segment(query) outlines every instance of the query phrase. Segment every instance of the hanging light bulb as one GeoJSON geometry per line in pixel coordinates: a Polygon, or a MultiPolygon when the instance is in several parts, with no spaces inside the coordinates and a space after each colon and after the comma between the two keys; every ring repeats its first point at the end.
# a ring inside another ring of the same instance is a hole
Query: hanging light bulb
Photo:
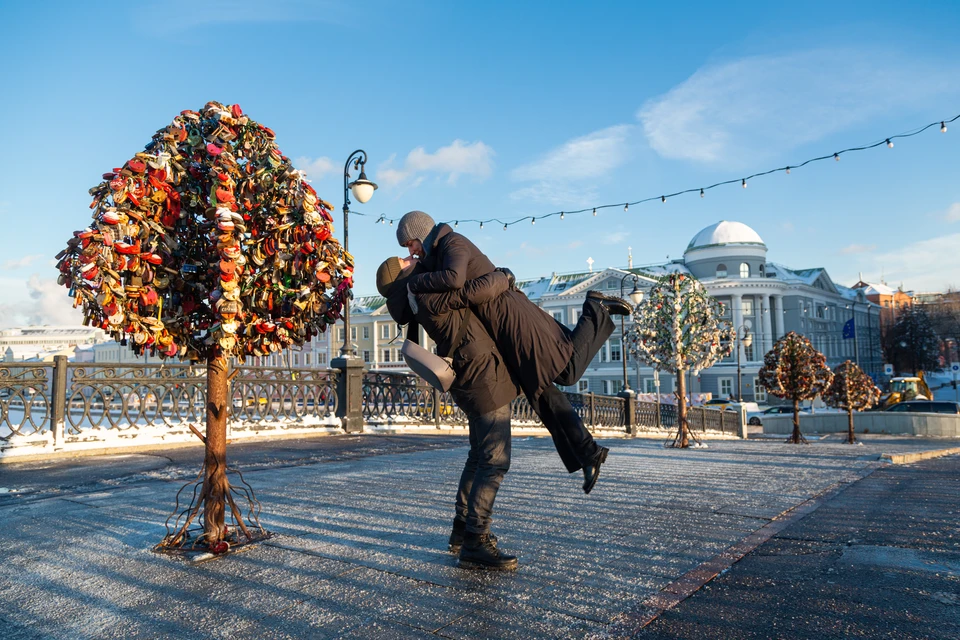
{"type": "Polygon", "coordinates": [[[531,225],[534,225],[535,223],[535,218],[534,216],[531,220],[531,225]]]}
{"type": "Polygon", "coordinates": [[[894,144],[890,139],[886,139],[886,143],[889,149],[890,148],[894,148],[894,144]]]}
{"type": "Polygon", "coordinates": [[[594,207],[592,212],[594,217],[596,217],[597,213],[597,209],[595,208],[594,207]]]}
{"type": "Polygon", "coordinates": [[[941,133],[946,133],[947,131],[947,125],[946,127],[945,122],[942,121],[941,123],[941,127],[940,129],[941,133]]]}
{"type": "Polygon", "coordinates": [[[390,226],[393,226],[393,222],[394,222],[391,218],[390,222],[390,226]]]}
{"type": "Polygon", "coordinates": [[[564,217],[564,213],[562,210],[560,214],[560,219],[563,220],[565,216],[564,217]]]}
{"type": "Polygon", "coordinates": [[[834,156],[835,161],[839,162],[840,158],[838,153],[835,153],[834,156]]]}
{"type": "Polygon", "coordinates": [[[742,188],[747,188],[747,184],[745,179],[746,178],[742,179],[742,188]]]}
{"type": "Polygon", "coordinates": [[[701,188],[700,191],[700,197],[703,198],[705,197],[705,193],[703,188],[701,188]]]}
{"type": "Polygon", "coordinates": [[[629,207],[629,203],[625,203],[624,208],[624,212],[627,212],[629,207]]]}
{"type": "Polygon", "coordinates": [[[507,230],[507,226],[508,226],[505,222],[503,229],[505,231],[507,230]]]}
{"type": "Polygon", "coordinates": [[[788,176],[789,175],[791,171],[791,167],[789,166],[788,166],[785,168],[785,172],[788,176]]]}
{"type": "Polygon", "coordinates": [[[665,195],[662,195],[661,198],[661,202],[664,203],[665,203],[665,195]]]}
{"type": "Polygon", "coordinates": [[[481,220],[479,227],[480,225],[480,229],[482,229],[484,225],[484,224],[481,220]]]}
{"type": "Polygon", "coordinates": [[[454,227],[457,228],[458,226],[459,221],[455,221],[454,227]]]}

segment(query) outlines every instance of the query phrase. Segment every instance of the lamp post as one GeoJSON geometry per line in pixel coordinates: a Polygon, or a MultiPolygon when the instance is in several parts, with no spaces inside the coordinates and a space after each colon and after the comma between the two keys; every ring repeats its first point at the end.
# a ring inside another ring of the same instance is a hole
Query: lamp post
{"type": "MultiPolygon", "coordinates": [[[[344,169],[343,246],[345,251],[349,251],[348,217],[350,200],[349,195],[351,191],[358,202],[362,204],[368,202],[377,188],[376,184],[368,180],[364,171],[367,155],[364,150],[356,150],[349,156],[344,169]],[[354,170],[360,169],[360,174],[357,180],[350,182],[350,166],[352,162],[354,170]]],[[[344,323],[344,341],[340,351],[342,357],[351,357],[356,355],[352,347],[350,331],[350,321],[349,298],[346,298],[344,305],[343,319],[344,323]]]]}
{"type": "MultiPolygon", "coordinates": [[[[629,277],[633,277],[634,281],[634,286],[629,296],[634,308],[642,302],[644,294],[639,287],[639,277],[633,273],[628,273],[623,276],[620,285],[620,297],[623,298],[624,294],[624,286],[625,280],[629,277]]],[[[623,386],[625,392],[630,389],[627,370],[626,357],[625,329],[624,324],[624,316],[620,315],[621,331],[621,357],[623,368],[623,386]]]]}
{"type": "Polygon", "coordinates": [[[745,324],[738,327],[736,335],[737,341],[737,401],[742,403],[742,389],[741,366],[741,343],[743,347],[749,347],[752,345],[753,337],[749,330],[751,328],[745,324]]]}

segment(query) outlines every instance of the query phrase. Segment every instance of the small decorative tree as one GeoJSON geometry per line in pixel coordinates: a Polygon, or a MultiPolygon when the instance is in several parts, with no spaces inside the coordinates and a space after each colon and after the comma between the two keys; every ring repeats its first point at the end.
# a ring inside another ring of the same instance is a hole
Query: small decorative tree
{"type": "Polygon", "coordinates": [[[881,394],[880,389],[876,387],[872,379],[853,362],[847,360],[834,369],[832,381],[823,394],[824,401],[830,406],[847,411],[848,417],[848,444],[854,444],[855,440],[853,412],[868,409],[878,401],[881,394]]]}
{"type": "Polygon", "coordinates": [[[690,275],[671,273],[658,279],[646,300],[634,312],[634,324],[627,332],[626,341],[631,351],[637,358],[661,370],[676,374],[677,383],[676,394],[678,406],[678,431],[671,444],[676,447],[688,447],[690,435],[687,422],[685,373],[689,370],[695,375],[731,353],[734,333],[730,324],[722,319],[722,305],[708,294],[702,284],[690,275]]]}
{"type": "Polygon", "coordinates": [[[794,332],[789,332],[775,343],[770,351],[765,354],[764,363],[758,374],[760,382],[768,392],[777,397],[791,400],[793,407],[793,430],[788,442],[797,444],[806,442],[801,433],[799,422],[799,403],[804,400],[812,399],[826,390],[832,380],[833,374],[827,366],[825,356],[814,348],[807,338],[794,332]]]}
{"type": "MultiPolygon", "coordinates": [[[[100,327],[138,354],[205,362],[207,374],[206,436],[196,430],[206,447],[201,491],[194,490],[192,504],[175,516],[174,529],[157,547],[168,551],[201,544],[216,552],[227,551],[229,534],[235,542],[253,538],[232,496],[226,468],[226,423],[228,411],[228,359],[263,355],[302,344],[337,320],[352,285],[353,259],[332,237],[332,205],[322,200],[276,145],[274,132],[244,115],[239,106],[209,102],[199,111],[183,111],[155,134],[144,150],[103,176],[103,181],[91,189],[92,224],[75,234],[59,257],[60,282],[83,308],[86,324],[100,327]],[[190,541],[190,522],[201,522],[203,533],[190,541]],[[227,508],[235,520],[233,533],[224,527],[227,508]]],[[[248,522],[256,519],[256,502],[249,490],[241,490],[250,500],[248,522]]]]}

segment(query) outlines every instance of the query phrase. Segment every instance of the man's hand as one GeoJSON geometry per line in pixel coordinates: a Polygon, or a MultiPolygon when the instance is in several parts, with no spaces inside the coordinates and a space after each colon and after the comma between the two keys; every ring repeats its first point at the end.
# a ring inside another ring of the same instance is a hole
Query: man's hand
{"type": "Polygon", "coordinates": [[[507,276],[508,280],[509,289],[516,290],[520,290],[515,286],[516,279],[514,273],[509,268],[501,267],[497,267],[496,270],[502,272],[507,276]]]}

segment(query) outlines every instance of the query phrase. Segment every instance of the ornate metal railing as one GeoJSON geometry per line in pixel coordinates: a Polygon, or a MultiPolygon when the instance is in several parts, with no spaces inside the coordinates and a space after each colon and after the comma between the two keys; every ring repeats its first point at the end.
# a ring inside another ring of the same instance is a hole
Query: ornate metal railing
{"type": "MultiPolygon", "coordinates": [[[[0,440],[52,432],[55,444],[83,434],[85,429],[127,430],[143,426],[182,426],[186,423],[204,423],[206,408],[206,373],[204,365],[171,365],[71,364],[59,357],[54,365],[41,364],[0,366],[0,440]]],[[[345,375],[338,370],[297,369],[243,366],[230,370],[230,413],[235,422],[268,423],[295,421],[302,425],[331,424],[326,420],[339,415],[345,375]]],[[[367,424],[467,426],[467,417],[455,403],[451,394],[438,392],[410,373],[377,371],[362,374],[360,411],[367,424]]],[[[589,429],[656,430],[670,430],[677,425],[676,405],[631,401],[617,396],[567,393],[572,406],[589,429]]],[[[737,434],[739,417],[738,413],[692,406],[688,410],[689,428],[698,432],[708,431],[737,434]]],[[[540,420],[523,395],[511,403],[512,421],[518,425],[540,425],[540,420]]]]}
{"type": "Polygon", "coordinates": [[[49,426],[51,409],[49,392],[52,366],[38,365],[14,365],[0,368],[0,440],[8,440],[14,435],[32,435],[46,430],[49,426]]]}

